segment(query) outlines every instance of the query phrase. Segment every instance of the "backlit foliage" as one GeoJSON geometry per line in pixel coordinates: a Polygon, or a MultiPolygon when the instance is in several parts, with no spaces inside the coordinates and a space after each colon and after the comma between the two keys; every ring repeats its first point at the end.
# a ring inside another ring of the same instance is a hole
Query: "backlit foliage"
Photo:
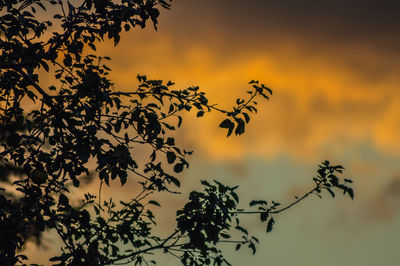
{"type": "Polygon", "coordinates": [[[188,156],[192,153],[182,148],[172,133],[182,125],[182,113],[193,111],[198,118],[212,111],[221,113],[223,117],[219,126],[227,131],[227,135],[242,135],[256,110],[257,101],[268,100],[272,93],[270,89],[257,81],[250,81],[247,99],[238,99],[233,107],[227,111],[209,102],[205,94],[197,86],[178,90],[174,83],[150,79],[143,75],[137,75],[137,86],[130,91],[119,91],[108,77],[111,70],[106,63],[111,59],[96,54],[96,47],[105,39],[111,39],[117,45],[123,32],[151,24],[156,27],[160,9],[170,9],[170,2],[161,0],[83,0],[79,1],[55,0],[0,0],[0,179],[3,186],[0,190],[0,265],[20,263],[27,259],[21,250],[29,239],[36,239],[39,243],[42,232],[52,229],[57,233],[63,246],[58,255],[49,260],[58,265],[101,265],[133,262],[137,264],[153,262],[152,250],[161,250],[176,257],[185,265],[228,264],[219,247],[220,243],[231,242],[237,250],[247,246],[254,254],[258,240],[240,224],[240,216],[248,214],[259,215],[268,233],[272,230],[276,215],[312,194],[320,195],[323,189],[334,195],[334,190],[341,190],[353,198],[353,191],[347,185],[351,180],[341,180],[337,175],[344,168],[324,162],[320,165],[313,189],[284,208],[274,201],[255,200],[250,203],[250,210],[240,209],[237,187],[226,186],[216,181],[201,181],[205,191],[191,191],[187,205],[177,211],[176,226],[167,237],[160,237],[153,233],[156,224],[153,212],[160,204],[151,198],[152,194],[164,191],[175,193],[181,185],[177,174],[189,167],[188,156]],[[100,180],[100,187],[118,181],[123,190],[128,178],[137,181],[142,191],[126,201],[115,202],[111,199],[101,201],[100,196],[86,193],[80,204],[72,202],[70,190],[72,186],[81,188],[82,179],[93,174],[100,180]],[[53,76],[52,85],[44,87],[41,77],[46,72],[53,76]],[[146,162],[139,162],[137,151],[149,150],[146,162]],[[44,11],[53,14],[50,21],[42,21],[44,11]]]}

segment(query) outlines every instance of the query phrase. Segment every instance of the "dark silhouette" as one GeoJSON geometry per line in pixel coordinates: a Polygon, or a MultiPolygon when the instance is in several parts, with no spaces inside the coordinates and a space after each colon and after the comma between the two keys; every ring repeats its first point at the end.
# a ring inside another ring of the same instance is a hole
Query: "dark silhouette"
{"type": "Polygon", "coordinates": [[[190,193],[189,202],[176,214],[177,225],[166,238],[156,236],[152,230],[156,225],[151,207],[161,205],[150,198],[152,194],[162,191],[174,192],[181,185],[176,175],[189,166],[186,157],[192,153],[180,148],[170,133],[181,126],[183,112],[195,110],[198,118],[213,110],[226,116],[219,126],[227,130],[227,136],[243,134],[252,114],[256,112],[255,100],[268,100],[273,91],[257,81],[251,81],[247,99],[238,99],[232,110],[224,110],[210,103],[198,87],[174,90],[173,83],[149,79],[145,76],[137,76],[138,87],[130,92],[117,91],[108,77],[110,70],[105,63],[111,58],[95,55],[96,46],[106,38],[112,39],[117,46],[122,31],[137,27],[144,28],[149,21],[156,27],[160,8],[170,8],[170,2],[161,0],[82,0],[78,5],[65,0],[0,0],[0,147],[0,180],[4,186],[0,190],[0,265],[22,264],[26,257],[20,250],[29,239],[36,239],[40,245],[40,233],[53,228],[64,245],[58,256],[49,259],[59,265],[101,265],[133,262],[140,264],[153,260],[150,252],[158,249],[177,257],[184,265],[228,264],[218,247],[223,242],[233,243],[237,249],[248,247],[255,253],[258,240],[240,225],[240,216],[257,214],[269,233],[272,229],[277,215],[313,194],[320,196],[323,189],[334,195],[334,190],[340,190],[353,198],[353,190],[347,185],[352,181],[339,179],[336,174],[342,173],[343,166],[331,166],[327,160],[319,166],[313,189],[284,207],[273,201],[258,200],[250,202],[250,210],[239,209],[236,187],[229,187],[217,182],[201,181],[205,191],[190,193]],[[102,202],[99,195],[86,194],[79,206],[72,202],[69,187],[81,187],[80,182],[91,174],[92,169],[100,179],[100,188],[118,180],[123,188],[128,178],[137,179],[142,192],[125,202],[115,203],[112,199],[102,202]],[[146,146],[150,151],[147,163],[136,163],[135,153],[138,146],[146,146]],[[39,77],[42,69],[54,75],[53,85],[44,88],[39,77]],[[41,21],[37,14],[39,9],[55,13],[51,21],[41,21]],[[96,164],[95,169],[88,168],[89,159],[96,164]],[[49,32],[52,24],[58,32],[49,32]],[[33,109],[27,107],[29,102],[35,103],[33,109]]]}

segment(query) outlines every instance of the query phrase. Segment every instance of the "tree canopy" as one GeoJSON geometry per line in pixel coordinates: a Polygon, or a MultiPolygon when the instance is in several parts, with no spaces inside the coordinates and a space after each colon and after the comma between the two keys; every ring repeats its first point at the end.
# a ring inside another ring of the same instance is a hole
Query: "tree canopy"
{"type": "Polygon", "coordinates": [[[256,103],[269,100],[272,90],[258,81],[250,81],[246,99],[239,98],[231,108],[226,110],[208,101],[206,94],[197,87],[177,89],[173,83],[148,78],[144,75],[137,75],[137,86],[130,91],[120,91],[108,76],[111,70],[107,65],[109,57],[98,55],[95,48],[108,38],[118,45],[122,32],[151,25],[157,27],[160,10],[170,8],[170,0],[0,0],[0,183],[0,265],[11,265],[24,262],[27,258],[23,253],[23,247],[31,238],[39,241],[44,231],[55,230],[63,246],[58,255],[48,259],[56,265],[97,265],[133,263],[138,264],[155,263],[152,251],[159,250],[176,257],[185,265],[229,264],[221,252],[220,243],[230,242],[236,250],[246,246],[255,254],[258,239],[250,234],[239,221],[243,215],[258,215],[267,232],[272,231],[277,215],[313,194],[320,196],[325,189],[333,196],[338,190],[353,198],[353,191],[349,186],[351,180],[340,177],[343,167],[324,161],[319,165],[313,188],[285,206],[273,201],[252,200],[247,210],[240,206],[236,187],[227,186],[217,181],[202,180],[203,191],[192,191],[185,206],[176,212],[176,225],[167,237],[158,236],[153,229],[157,227],[154,210],[160,203],[151,198],[153,194],[165,191],[173,194],[179,191],[180,183],[178,174],[189,167],[188,158],[192,152],[184,149],[172,133],[181,126],[183,112],[194,112],[198,118],[210,112],[219,112],[223,118],[219,126],[226,131],[227,136],[243,134],[250,119],[257,112],[256,103]],[[116,202],[111,199],[101,200],[101,187],[118,181],[123,189],[128,178],[137,181],[140,192],[128,200],[116,202]],[[98,195],[86,193],[79,203],[71,198],[71,187],[81,188],[81,179],[92,174],[101,181],[98,195]],[[41,77],[46,72],[55,77],[46,86],[41,77]],[[148,151],[145,163],[138,160],[138,151],[148,151]],[[51,20],[43,20],[43,11],[53,14],[51,20]]]}

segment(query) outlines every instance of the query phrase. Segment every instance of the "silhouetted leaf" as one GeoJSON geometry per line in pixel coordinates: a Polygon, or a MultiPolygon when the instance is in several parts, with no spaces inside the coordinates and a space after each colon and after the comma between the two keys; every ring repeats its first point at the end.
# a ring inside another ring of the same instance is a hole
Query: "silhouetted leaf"
{"type": "Polygon", "coordinates": [[[172,176],[169,176],[168,180],[174,184],[178,187],[180,187],[180,181],[176,178],[172,176]]]}
{"type": "Polygon", "coordinates": [[[249,123],[250,119],[249,115],[245,112],[242,113],[245,119],[246,123],[249,123]]]}
{"type": "Polygon", "coordinates": [[[181,163],[179,163],[174,166],[174,171],[177,173],[179,173],[183,171],[183,169],[184,165],[181,163]]]}
{"type": "Polygon", "coordinates": [[[349,195],[351,198],[352,199],[354,199],[354,193],[353,189],[349,188],[348,187],[347,191],[349,195]]]}
{"type": "Polygon", "coordinates": [[[161,205],[156,201],[152,200],[151,199],[148,203],[153,205],[161,207],[161,205]]]}
{"type": "Polygon", "coordinates": [[[220,233],[220,236],[223,238],[228,239],[232,237],[228,234],[224,233],[220,233]]]}
{"type": "Polygon", "coordinates": [[[332,197],[335,197],[335,195],[333,191],[329,188],[326,188],[326,190],[330,193],[332,197]]]}
{"type": "Polygon", "coordinates": [[[268,233],[272,231],[273,227],[273,226],[275,222],[273,218],[269,218],[271,219],[268,221],[266,232],[268,233]]]}
{"type": "Polygon", "coordinates": [[[170,164],[174,163],[174,162],[176,158],[176,156],[174,152],[168,151],[166,154],[168,163],[170,164]]]}
{"type": "Polygon", "coordinates": [[[263,223],[264,222],[268,219],[269,213],[267,212],[262,212],[260,215],[260,219],[263,223]]]}
{"type": "Polygon", "coordinates": [[[60,194],[59,197],[59,204],[65,206],[69,206],[69,201],[67,197],[63,194],[60,194]]]}
{"type": "Polygon", "coordinates": [[[121,185],[121,186],[125,185],[125,184],[127,180],[127,175],[126,171],[121,171],[119,174],[121,185]]]}
{"type": "Polygon", "coordinates": [[[233,122],[231,120],[227,119],[226,119],[218,126],[222,128],[226,128],[228,129],[232,127],[233,126],[233,122]]]}

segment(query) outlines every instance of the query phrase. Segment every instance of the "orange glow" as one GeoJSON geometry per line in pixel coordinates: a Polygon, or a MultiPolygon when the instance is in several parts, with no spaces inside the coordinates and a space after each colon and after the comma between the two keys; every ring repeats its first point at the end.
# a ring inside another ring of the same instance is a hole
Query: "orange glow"
{"type": "MultiPolygon", "coordinates": [[[[292,199],[309,188],[316,164],[325,159],[346,166],[346,174],[355,180],[356,200],[351,203],[338,200],[331,204],[327,197],[319,203],[315,198],[282,218],[278,233],[269,235],[263,242],[257,259],[238,253],[238,262],[232,260],[233,265],[264,265],[267,260],[273,265],[320,265],[321,260],[330,265],[371,265],[400,265],[392,262],[394,253],[398,257],[399,218],[400,128],[400,66],[398,9],[394,8],[385,13],[378,12],[383,5],[375,1],[287,1],[175,0],[171,11],[162,12],[158,33],[150,27],[122,34],[118,47],[107,41],[98,46],[98,55],[110,56],[111,78],[117,90],[129,91],[137,85],[136,74],[144,74],[153,79],[173,80],[176,89],[196,85],[206,92],[210,101],[228,109],[238,97],[245,97],[249,81],[255,79],[269,86],[274,93],[269,102],[259,102],[257,114],[252,116],[243,136],[226,138],[226,131],[217,127],[223,118],[220,114],[211,113],[197,119],[194,114],[185,115],[183,127],[177,133],[177,142],[195,152],[188,162],[202,166],[183,173],[182,184],[183,193],[198,189],[199,179],[220,178],[219,176],[201,176],[214,166],[223,177],[234,177],[228,183],[241,185],[241,197],[257,197],[270,200],[276,195],[283,201],[292,199]],[[393,227],[369,228],[367,222],[396,221],[393,227]],[[264,168],[266,163],[277,164],[275,168],[264,168]],[[329,235],[329,241],[320,240],[323,234],[329,235]],[[396,189],[388,189],[393,183],[396,189]]],[[[174,224],[174,212],[184,203],[184,193],[180,199],[161,196],[163,207],[158,225],[167,230],[174,224]]],[[[108,189],[104,195],[128,196],[136,190],[130,181],[122,194],[119,187],[108,189]]],[[[91,183],[86,190],[98,192],[98,183],[91,183]]]]}
{"type": "MultiPolygon", "coordinates": [[[[361,67],[354,67],[350,58],[342,57],[336,53],[321,55],[310,53],[283,42],[279,49],[261,49],[249,50],[239,53],[224,53],[219,41],[212,42],[207,46],[203,43],[187,43],[183,46],[180,39],[175,40],[166,35],[150,32],[137,32],[126,36],[119,48],[111,50],[109,46],[103,46],[103,53],[113,55],[112,66],[113,70],[112,77],[116,82],[116,87],[127,90],[136,84],[135,74],[147,73],[151,78],[173,79],[176,83],[175,87],[197,85],[207,92],[211,100],[227,108],[239,97],[243,97],[251,79],[258,79],[272,88],[274,92],[270,102],[259,104],[260,111],[259,115],[254,116],[248,128],[247,136],[226,140],[224,132],[216,128],[221,117],[210,115],[197,125],[190,119],[188,128],[196,127],[199,133],[189,139],[196,149],[213,158],[238,158],[251,154],[268,157],[286,153],[313,159],[320,157],[321,147],[328,145],[339,152],[346,148],[346,143],[363,140],[371,141],[380,149],[398,154],[400,143],[397,137],[400,133],[399,114],[400,103],[396,100],[400,95],[398,88],[400,78],[394,70],[375,80],[361,67]],[[195,145],[207,141],[211,145],[195,145]]],[[[368,52],[358,52],[358,57],[368,64],[376,64],[376,58],[368,52]]]]}

